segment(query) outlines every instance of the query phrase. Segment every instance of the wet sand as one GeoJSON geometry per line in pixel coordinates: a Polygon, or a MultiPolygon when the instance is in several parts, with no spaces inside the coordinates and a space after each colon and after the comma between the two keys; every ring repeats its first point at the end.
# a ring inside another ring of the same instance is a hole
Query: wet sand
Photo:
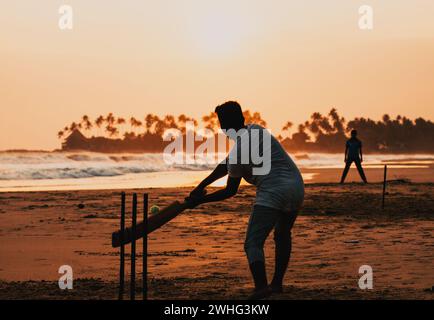
{"type": "MultiPolygon", "coordinates": [[[[381,184],[364,185],[353,183],[342,186],[335,184],[307,184],[305,204],[296,222],[293,232],[293,253],[285,280],[285,292],[271,299],[433,299],[434,271],[434,183],[389,182],[385,211],[381,209],[381,184]],[[358,288],[359,266],[369,264],[374,271],[374,290],[362,290],[358,288]]],[[[118,284],[119,250],[111,248],[111,232],[119,227],[119,191],[115,190],[93,191],[75,191],[0,193],[0,299],[116,299],[118,284]],[[58,287],[58,267],[67,264],[74,269],[74,290],[61,291],[58,287]]],[[[149,299],[245,299],[253,287],[243,249],[245,231],[254,194],[253,187],[243,186],[236,197],[224,202],[204,205],[184,213],[149,236],[149,299]]],[[[190,188],[136,189],[127,191],[128,196],[133,192],[150,193],[150,205],[164,206],[187,195],[190,188]]],[[[272,278],[274,247],[271,235],[266,244],[267,270],[272,278]]],[[[138,244],[138,257],[141,258],[141,240],[138,244]]],[[[141,271],[141,259],[137,259],[137,270],[141,271]]],[[[142,275],[137,275],[139,293],[142,275]]],[[[129,278],[129,266],[127,262],[127,281],[129,278]]]]}

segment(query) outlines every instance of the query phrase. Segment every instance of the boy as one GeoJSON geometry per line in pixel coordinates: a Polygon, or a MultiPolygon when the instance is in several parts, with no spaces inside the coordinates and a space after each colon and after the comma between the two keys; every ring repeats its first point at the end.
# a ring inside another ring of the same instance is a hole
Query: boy
{"type": "Polygon", "coordinates": [[[362,143],[357,137],[357,131],[352,129],[351,134],[351,138],[347,140],[346,145],[345,153],[345,157],[344,162],[345,160],[346,165],[343,172],[340,183],[343,184],[352,163],[355,162],[358,172],[365,184],[367,180],[362,167],[361,164],[363,162],[362,147],[362,143]]]}
{"type": "Polygon", "coordinates": [[[219,164],[210,175],[201,182],[190,194],[186,199],[191,208],[203,203],[224,200],[233,196],[237,193],[241,178],[256,186],[257,192],[255,201],[248,225],[244,247],[255,285],[255,290],[249,299],[259,299],[264,298],[272,294],[282,292],[282,285],[285,272],[289,261],[291,250],[291,230],[296,219],[298,211],[302,204],[304,196],[304,185],[302,177],[297,167],[277,140],[265,129],[258,125],[245,125],[244,118],[240,105],[236,102],[230,101],[215,108],[221,128],[235,143],[226,160],[219,164]],[[275,273],[270,285],[268,285],[266,274],[263,246],[266,239],[274,227],[275,255],[275,273]],[[210,194],[206,194],[205,189],[210,184],[228,174],[227,187],[210,194]],[[258,163],[253,160],[253,151],[262,151],[264,162],[261,171],[258,167],[258,163]],[[250,153],[247,161],[240,159],[246,151],[250,153]],[[255,130],[261,133],[256,135],[255,130]]]}

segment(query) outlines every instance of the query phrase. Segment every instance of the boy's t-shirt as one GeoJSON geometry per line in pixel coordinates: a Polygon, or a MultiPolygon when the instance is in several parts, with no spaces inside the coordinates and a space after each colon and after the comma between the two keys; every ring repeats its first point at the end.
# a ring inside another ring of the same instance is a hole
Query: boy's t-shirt
{"type": "Polygon", "coordinates": [[[242,177],[249,183],[255,185],[257,190],[255,204],[284,211],[298,210],[301,205],[304,197],[304,183],[300,172],[296,165],[275,137],[270,134],[265,128],[255,124],[246,125],[246,129],[241,133],[229,154],[227,161],[228,173],[230,177],[242,177]],[[262,154],[264,163],[259,165],[249,159],[248,163],[241,163],[242,152],[247,150],[251,155],[262,154]],[[257,170],[258,174],[254,174],[254,168],[262,167],[270,170],[257,170]],[[237,163],[231,163],[231,159],[237,159],[237,163]],[[248,135],[249,139],[245,139],[244,135],[248,135]],[[259,138],[255,139],[260,131],[259,138]]]}
{"type": "Polygon", "coordinates": [[[348,160],[360,159],[359,158],[359,154],[360,150],[362,147],[362,143],[359,139],[355,138],[351,138],[346,141],[346,146],[348,149],[348,160]]]}

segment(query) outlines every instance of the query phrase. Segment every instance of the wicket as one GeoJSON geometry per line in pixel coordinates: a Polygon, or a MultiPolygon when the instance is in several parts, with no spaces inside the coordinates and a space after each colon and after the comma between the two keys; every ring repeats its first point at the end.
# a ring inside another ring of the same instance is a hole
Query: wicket
{"type": "MultiPolygon", "coordinates": [[[[125,281],[125,246],[122,241],[123,233],[125,229],[125,207],[126,197],[125,192],[121,192],[121,207],[120,224],[121,236],[120,257],[120,264],[119,271],[120,269],[119,284],[119,294],[118,299],[123,300],[125,281]]],[[[136,285],[135,287],[136,279],[136,241],[134,238],[131,243],[131,254],[130,256],[131,260],[130,283],[130,299],[135,301],[136,285]]],[[[143,247],[142,258],[143,262],[142,267],[142,279],[143,283],[142,290],[142,299],[146,301],[147,297],[147,234],[144,234],[143,239],[143,247]]],[[[132,207],[132,228],[133,234],[135,234],[137,221],[137,194],[133,192],[132,207]]],[[[143,194],[143,216],[145,227],[145,233],[147,229],[148,196],[148,194],[143,194]]]]}

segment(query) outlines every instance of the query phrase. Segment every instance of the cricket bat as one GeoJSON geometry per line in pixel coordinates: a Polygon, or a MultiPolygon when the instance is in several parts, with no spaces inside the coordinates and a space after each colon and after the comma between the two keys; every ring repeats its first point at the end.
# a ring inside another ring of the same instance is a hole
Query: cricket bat
{"type": "MultiPolygon", "coordinates": [[[[186,209],[187,209],[187,205],[185,202],[181,203],[179,201],[175,201],[168,206],[161,210],[156,214],[148,217],[146,235],[154,231],[173,219],[186,209]]],[[[128,244],[134,239],[136,240],[142,238],[145,234],[145,225],[143,221],[136,225],[136,231],[134,235],[131,227],[124,229],[123,237],[120,229],[112,234],[112,247],[118,247],[122,244],[128,244]]]]}

